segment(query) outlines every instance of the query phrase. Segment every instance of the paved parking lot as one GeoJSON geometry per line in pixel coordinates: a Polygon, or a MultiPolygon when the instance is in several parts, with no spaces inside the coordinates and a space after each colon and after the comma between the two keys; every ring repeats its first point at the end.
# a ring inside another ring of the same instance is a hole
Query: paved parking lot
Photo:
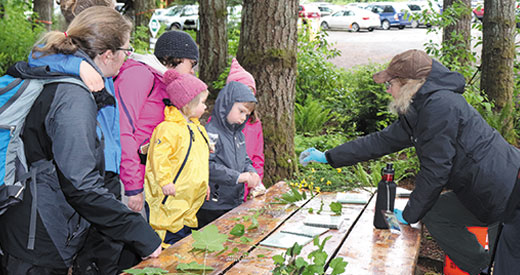
{"type": "Polygon", "coordinates": [[[389,62],[394,55],[409,49],[425,49],[424,44],[431,40],[435,43],[440,43],[441,39],[441,34],[427,33],[427,28],[406,28],[402,30],[395,28],[388,30],[375,30],[372,32],[363,31],[359,32],[337,31],[329,31],[328,42],[335,43],[335,47],[342,52],[341,56],[330,61],[334,64],[347,69],[357,65],[362,65],[372,63],[380,63],[389,62]]]}

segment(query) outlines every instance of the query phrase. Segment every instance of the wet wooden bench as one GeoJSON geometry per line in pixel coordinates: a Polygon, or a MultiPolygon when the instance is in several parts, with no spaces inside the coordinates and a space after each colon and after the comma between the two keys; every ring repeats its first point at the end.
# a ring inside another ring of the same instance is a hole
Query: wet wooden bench
{"type": "MultiPolygon", "coordinates": [[[[264,246],[259,244],[263,240],[272,234],[279,231],[285,225],[297,224],[303,221],[308,214],[308,208],[319,209],[322,202],[326,205],[336,200],[336,194],[324,192],[313,198],[308,200],[301,206],[287,206],[272,204],[281,194],[290,190],[285,183],[278,183],[267,190],[266,195],[250,200],[213,222],[218,228],[220,233],[228,234],[241,217],[251,215],[256,211],[262,209],[262,213],[258,218],[259,225],[256,230],[248,231],[243,235],[252,240],[247,244],[232,242],[223,244],[228,247],[225,253],[208,253],[204,264],[204,254],[192,251],[193,238],[188,236],[162,252],[159,258],[144,261],[133,268],[156,267],[161,268],[172,273],[184,273],[175,269],[179,263],[189,263],[193,261],[210,266],[215,269],[205,274],[270,274],[274,266],[272,256],[284,253],[285,249],[264,246]]],[[[319,237],[321,241],[330,235],[324,249],[329,256],[327,265],[333,257],[343,257],[348,263],[345,274],[414,274],[415,266],[418,258],[421,232],[420,224],[416,224],[412,227],[408,226],[402,226],[402,231],[398,234],[392,233],[388,230],[379,230],[374,228],[372,223],[374,214],[375,196],[369,196],[369,202],[365,204],[343,204],[342,215],[345,219],[339,229],[330,229],[319,237]]],[[[300,255],[305,258],[311,252],[317,248],[311,242],[304,246],[300,255]]],[[[404,198],[396,198],[396,207],[403,209],[408,199],[404,198]]],[[[248,222],[239,221],[248,228],[248,222]]]]}

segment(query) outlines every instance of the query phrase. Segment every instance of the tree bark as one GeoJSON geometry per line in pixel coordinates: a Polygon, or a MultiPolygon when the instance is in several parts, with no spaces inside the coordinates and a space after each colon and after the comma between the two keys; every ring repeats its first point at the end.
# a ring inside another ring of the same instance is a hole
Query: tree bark
{"type": "Polygon", "coordinates": [[[155,1],[153,0],[133,0],[133,9],[135,13],[135,27],[140,26],[144,26],[148,27],[149,22],[154,11],[155,5],[155,1]]]}
{"type": "MultiPolygon", "coordinates": [[[[471,0],[444,0],[443,5],[443,10],[447,10],[456,2],[465,5],[467,8],[453,23],[445,27],[443,31],[443,38],[442,45],[449,48],[456,47],[468,53],[472,52],[471,51],[471,21],[472,15],[471,8],[471,0]],[[458,39],[454,39],[454,35],[458,35],[460,34],[462,35],[462,39],[459,41],[458,39]]],[[[457,59],[461,66],[472,65],[468,63],[471,62],[467,57],[467,55],[462,55],[457,59]]]]}
{"type": "Polygon", "coordinates": [[[200,40],[199,45],[200,57],[199,61],[200,67],[199,76],[209,87],[213,93],[212,82],[218,80],[219,75],[223,72],[227,65],[228,50],[227,21],[227,17],[226,0],[200,0],[199,3],[200,40]]]}
{"type": "Polygon", "coordinates": [[[34,0],[33,5],[33,10],[37,15],[38,13],[38,22],[42,23],[44,27],[45,27],[47,31],[50,31],[52,26],[52,16],[53,4],[53,0],[34,0]]]}
{"type": "Polygon", "coordinates": [[[505,121],[502,129],[498,130],[506,137],[513,127],[513,118],[512,114],[513,108],[512,98],[514,88],[513,67],[515,56],[515,0],[485,0],[484,5],[482,48],[482,70],[480,87],[495,104],[495,111],[499,112],[503,110],[507,114],[503,114],[505,121]]]}
{"type": "Polygon", "coordinates": [[[239,46],[237,54],[237,58],[241,65],[253,75],[256,81],[258,105],[257,110],[262,120],[265,145],[264,183],[269,186],[275,183],[279,180],[291,177],[296,168],[294,145],[295,126],[294,121],[294,111],[297,49],[297,24],[298,0],[266,0],[262,1],[250,0],[244,0],[242,12],[242,21],[239,46]]]}

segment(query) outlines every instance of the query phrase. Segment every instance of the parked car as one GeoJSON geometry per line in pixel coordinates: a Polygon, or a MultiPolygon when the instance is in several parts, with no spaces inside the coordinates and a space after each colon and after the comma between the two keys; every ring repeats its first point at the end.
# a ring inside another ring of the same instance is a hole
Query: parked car
{"type": "Polygon", "coordinates": [[[383,2],[379,3],[372,3],[367,6],[367,9],[375,13],[379,14],[381,22],[380,26],[382,29],[387,30],[391,27],[396,27],[402,29],[407,26],[411,25],[411,11],[405,3],[400,2],[396,3],[392,2],[383,2]]]}
{"type": "Polygon", "coordinates": [[[161,24],[165,24],[168,30],[198,29],[198,5],[185,5],[183,6],[174,6],[164,11],[153,15],[161,24]]]}
{"type": "Polygon", "coordinates": [[[424,1],[414,1],[412,2],[408,2],[407,4],[411,11],[413,18],[411,23],[411,27],[416,28],[420,26],[424,26],[429,27],[432,25],[425,25],[421,20],[415,19],[418,17],[425,11],[428,13],[439,13],[441,12],[439,7],[434,3],[432,3],[431,7],[428,2],[424,1]]]}
{"type": "Polygon", "coordinates": [[[479,1],[480,2],[472,2],[472,10],[474,21],[477,19],[481,21],[482,21],[484,13],[484,3],[479,1]]]}
{"type": "Polygon", "coordinates": [[[350,8],[333,13],[332,15],[323,17],[320,24],[321,28],[325,30],[330,29],[345,29],[357,32],[361,29],[365,29],[369,31],[372,31],[380,26],[380,19],[378,15],[367,10],[360,9],[356,8],[350,8]]]}
{"type": "Polygon", "coordinates": [[[326,2],[313,2],[312,4],[317,6],[320,11],[320,16],[322,17],[330,15],[335,12],[340,10],[341,8],[342,7],[326,2]]]}
{"type": "Polygon", "coordinates": [[[299,19],[301,19],[303,24],[307,24],[309,20],[319,20],[321,16],[320,13],[318,6],[310,4],[300,4],[299,7],[298,15],[299,19]]]}

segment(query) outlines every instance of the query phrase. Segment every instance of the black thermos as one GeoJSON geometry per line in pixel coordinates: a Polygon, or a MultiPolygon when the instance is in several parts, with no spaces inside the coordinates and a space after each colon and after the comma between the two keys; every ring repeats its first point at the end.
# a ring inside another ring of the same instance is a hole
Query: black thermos
{"type": "Polygon", "coordinates": [[[393,212],[396,192],[396,185],[394,181],[394,171],[392,163],[386,163],[386,167],[383,168],[381,172],[382,176],[381,180],[378,184],[377,197],[375,209],[374,222],[374,226],[378,229],[388,229],[388,225],[385,221],[385,216],[384,218],[383,212],[388,211],[393,212]]]}

